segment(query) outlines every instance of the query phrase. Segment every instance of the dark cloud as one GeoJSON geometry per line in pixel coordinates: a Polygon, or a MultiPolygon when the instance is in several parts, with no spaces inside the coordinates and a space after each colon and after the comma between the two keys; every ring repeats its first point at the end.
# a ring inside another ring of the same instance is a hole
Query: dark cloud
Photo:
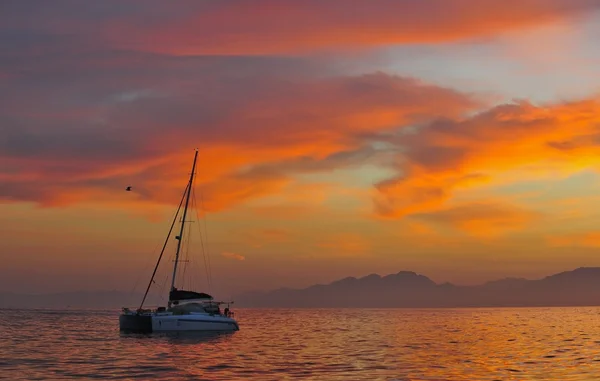
{"type": "Polygon", "coordinates": [[[89,45],[190,55],[197,54],[252,54],[293,53],[309,50],[340,47],[351,48],[376,46],[386,44],[450,41],[468,38],[478,38],[572,17],[599,8],[599,0],[437,0],[379,0],[352,2],[350,7],[345,0],[318,1],[266,0],[259,2],[244,0],[215,1],[207,0],[180,0],[167,2],[155,0],[108,0],[86,3],[70,0],[58,0],[51,2],[8,0],[0,5],[0,31],[23,31],[64,38],[74,38],[89,45]]]}

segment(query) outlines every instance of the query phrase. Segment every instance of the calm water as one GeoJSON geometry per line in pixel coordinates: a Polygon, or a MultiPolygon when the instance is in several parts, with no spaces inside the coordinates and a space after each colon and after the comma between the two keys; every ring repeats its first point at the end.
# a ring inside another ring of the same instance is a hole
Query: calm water
{"type": "Polygon", "coordinates": [[[212,336],[191,335],[149,336],[120,334],[118,330],[118,312],[0,310],[0,378],[13,379],[126,379],[130,378],[172,380],[425,380],[600,380],[600,308],[539,308],[533,309],[382,310],[351,309],[335,310],[237,310],[241,331],[231,334],[212,336]]]}

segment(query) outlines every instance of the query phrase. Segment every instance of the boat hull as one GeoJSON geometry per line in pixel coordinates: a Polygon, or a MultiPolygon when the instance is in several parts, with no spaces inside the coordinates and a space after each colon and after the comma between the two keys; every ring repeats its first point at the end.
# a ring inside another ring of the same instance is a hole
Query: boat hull
{"type": "Polygon", "coordinates": [[[132,314],[121,314],[119,317],[119,325],[121,331],[139,333],[148,333],[152,332],[152,316],[148,315],[132,314]]]}
{"type": "Polygon", "coordinates": [[[215,315],[170,315],[165,316],[152,316],[152,332],[188,331],[236,331],[240,329],[237,323],[234,319],[215,315]]]}
{"type": "Polygon", "coordinates": [[[142,333],[161,332],[177,332],[184,331],[197,332],[201,331],[208,332],[227,332],[238,331],[239,327],[237,323],[234,319],[223,316],[203,314],[177,315],[153,315],[121,314],[119,320],[121,331],[142,333]]]}

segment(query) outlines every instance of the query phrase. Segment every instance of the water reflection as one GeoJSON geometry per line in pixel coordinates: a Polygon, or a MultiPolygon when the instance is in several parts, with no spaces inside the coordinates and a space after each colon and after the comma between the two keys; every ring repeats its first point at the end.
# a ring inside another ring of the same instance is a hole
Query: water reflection
{"type": "Polygon", "coordinates": [[[214,343],[221,340],[225,340],[235,334],[235,332],[197,332],[192,331],[188,332],[172,332],[150,333],[139,333],[119,332],[121,338],[124,339],[140,340],[145,339],[157,341],[164,340],[172,344],[191,345],[206,343],[214,343]]]}
{"type": "Polygon", "coordinates": [[[239,315],[240,331],[223,333],[180,332],[153,334],[125,334],[118,331],[118,312],[64,312],[0,311],[0,373],[9,379],[130,378],[152,379],[267,380],[295,379],[316,380],[575,380],[590,380],[600,373],[600,308],[540,308],[536,309],[383,310],[342,309],[338,310],[245,310],[239,315]]]}

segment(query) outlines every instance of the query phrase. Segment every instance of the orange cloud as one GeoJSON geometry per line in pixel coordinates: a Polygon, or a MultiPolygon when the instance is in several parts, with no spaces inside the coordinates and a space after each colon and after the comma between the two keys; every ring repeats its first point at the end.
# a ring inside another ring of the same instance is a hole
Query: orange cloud
{"type": "Polygon", "coordinates": [[[372,75],[333,78],[294,83],[266,82],[267,91],[255,90],[242,94],[231,89],[230,102],[236,103],[236,112],[232,114],[228,108],[211,110],[210,124],[202,124],[208,111],[194,102],[176,97],[161,99],[159,104],[153,99],[139,99],[124,108],[120,105],[103,113],[109,122],[123,127],[117,137],[106,137],[102,130],[95,127],[73,131],[69,128],[62,130],[58,124],[51,133],[42,128],[23,130],[9,124],[5,127],[8,137],[0,158],[4,162],[0,198],[21,201],[34,201],[46,206],[61,205],[93,199],[97,203],[109,202],[126,186],[133,186],[136,202],[140,200],[173,204],[179,199],[188,174],[194,141],[201,142],[197,178],[206,210],[216,211],[259,197],[281,191],[295,174],[324,171],[363,163],[378,152],[368,145],[371,135],[384,131],[391,131],[404,124],[425,122],[436,116],[455,117],[479,105],[472,97],[452,90],[423,83],[416,80],[377,73],[372,75]],[[36,153],[35,147],[44,148],[36,153]]]}
{"type": "Polygon", "coordinates": [[[213,54],[281,54],[320,50],[326,48],[350,48],[413,43],[433,43],[485,37],[504,32],[563,20],[598,7],[599,3],[593,0],[525,0],[512,1],[488,0],[432,0],[412,1],[376,0],[348,3],[342,0],[325,1],[264,0],[259,3],[252,1],[219,2],[214,4],[164,9],[165,19],[148,22],[141,17],[135,19],[111,20],[100,26],[103,38],[113,44],[123,48],[182,55],[213,54]]]}
{"type": "Polygon", "coordinates": [[[414,217],[427,222],[444,225],[461,230],[471,235],[485,237],[492,237],[499,236],[508,232],[521,229],[533,221],[538,217],[539,214],[509,205],[500,203],[489,203],[475,203],[462,205],[432,213],[415,215],[414,217]]]}
{"type": "MultiPolygon", "coordinates": [[[[392,217],[438,210],[461,189],[494,182],[500,172],[532,166],[533,161],[566,171],[589,165],[595,156],[593,123],[597,123],[597,101],[535,107],[525,102],[496,107],[466,119],[466,114],[485,107],[476,97],[414,79],[378,73],[359,76],[331,76],[331,68],[321,61],[282,56],[178,57],[127,50],[115,50],[110,36],[118,36],[118,43],[135,44],[136,49],[161,49],[161,37],[175,50],[186,49],[236,51],[273,51],[416,41],[442,41],[483,35],[569,17],[599,5],[595,0],[520,0],[517,6],[507,6],[505,1],[431,0],[420,2],[389,1],[360,3],[349,8],[340,1],[324,2],[266,1],[258,8],[254,2],[187,3],[185,7],[164,7],[155,3],[124,14],[110,7],[99,13],[71,6],[69,15],[82,16],[63,21],[62,3],[31,8],[26,5],[12,8],[11,16],[0,15],[0,20],[20,31],[54,31],[50,42],[29,35],[27,44],[11,46],[0,95],[7,100],[0,105],[0,199],[62,206],[77,202],[122,203],[121,189],[133,185],[136,205],[176,203],[187,177],[192,148],[201,148],[197,179],[206,210],[215,211],[284,191],[288,192],[295,176],[364,164],[389,165],[382,157],[395,150],[401,152],[395,165],[399,175],[378,184],[374,196],[378,215],[392,217]],[[84,41],[60,39],[69,30],[84,41]],[[187,38],[174,38],[183,32],[187,38]]],[[[256,206],[266,211],[291,211],[284,203],[256,206]]]]}
{"type": "Polygon", "coordinates": [[[509,171],[520,172],[529,178],[536,175],[550,177],[560,174],[569,174],[582,169],[597,167],[600,150],[600,100],[590,99],[581,101],[542,106],[537,106],[524,101],[498,106],[468,118],[455,120],[447,119],[424,125],[415,134],[381,137],[386,141],[397,146],[400,151],[397,167],[401,175],[378,184],[373,197],[377,214],[384,217],[401,217],[405,215],[442,209],[458,190],[484,183],[489,184],[509,171]]]}
{"type": "Polygon", "coordinates": [[[239,254],[234,253],[230,252],[222,252],[221,255],[222,256],[229,259],[232,259],[240,261],[244,261],[245,259],[245,257],[239,254]]]}

